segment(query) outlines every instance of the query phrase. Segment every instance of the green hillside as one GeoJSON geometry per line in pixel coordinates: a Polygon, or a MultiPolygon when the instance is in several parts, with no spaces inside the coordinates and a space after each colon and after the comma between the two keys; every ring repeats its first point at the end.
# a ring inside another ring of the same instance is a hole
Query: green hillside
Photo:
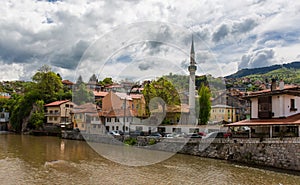
{"type": "Polygon", "coordinates": [[[257,80],[264,81],[268,80],[269,81],[273,78],[277,80],[284,80],[285,83],[290,84],[299,84],[300,86],[300,69],[286,68],[282,67],[284,68],[277,69],[264,74],[256,74],[245,76],[245,78],[249,78],[254,81],[257,80]]]}
{"type": "Polygon", "coordinates": [[[242,69],[231,75],[224,77],[227,78],[238,78],[245,77],[251,75],[255,75],[260,74],[262,75],[270,72],[275,71],[282,68],[293,69],[300,69],[300,62],[296,61],[295,62],[279,65],[274,65],[266,67],[257,68],[247,69],[242,69]]]}

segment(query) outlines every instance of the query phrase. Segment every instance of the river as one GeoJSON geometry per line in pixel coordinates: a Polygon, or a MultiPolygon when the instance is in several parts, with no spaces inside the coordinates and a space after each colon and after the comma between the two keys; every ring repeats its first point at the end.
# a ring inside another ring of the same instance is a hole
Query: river
{"type": "Polygon", "coordinates": [[[113,162],[101,156],[92,149],[85,141],[64,140],[54,137],[41,137],[24,135],[4,134],[0,134],[0,180],[1,184],[72,184],[157,184],[244,184],[289,185],[300,184],[300,176],[287,173],[261,169],[234,164],[224,161],[177,154],[166,160],[152,165],[135,167],[123,165],[113,162]]]}

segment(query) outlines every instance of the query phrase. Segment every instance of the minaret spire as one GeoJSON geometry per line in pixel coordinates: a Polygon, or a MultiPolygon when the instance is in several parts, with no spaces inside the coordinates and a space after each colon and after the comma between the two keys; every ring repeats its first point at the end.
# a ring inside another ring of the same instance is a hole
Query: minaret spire
{"type": "Polygon", "coordinates": [[[190,65],[188,66],[189,74],[190,72],[189,83],[189,107],[190,111],[189,116],[189,124],[196,124],[196,120],[195,103],[195,73],[197,69],[197,68],[195,60],[195,56],[194,45],[193,35],[192,34],[192,39],[190,55],[190,65]]]}
{"type": "Polygon", "coordinates": [[[194,47],[193,34],[192,36],[192,41],[190,55],[191,59],[190,57],[190,64],[195,64],[195,56],[194,47]]]}

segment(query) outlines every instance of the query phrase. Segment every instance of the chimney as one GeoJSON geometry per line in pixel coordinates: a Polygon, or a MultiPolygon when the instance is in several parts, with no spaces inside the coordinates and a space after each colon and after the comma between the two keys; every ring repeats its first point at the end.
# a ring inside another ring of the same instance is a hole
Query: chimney
{"type": "Polygon", "coordinates": [[[282,90],[284,89],[284,81],[281,79],[279,83],[279,89],[282,90]]]}
{"type": "Polygon", "coordinates": [[[271,91],[277,90],[276,89],[276,79],[273,78],[271,84],[271,91]]]}

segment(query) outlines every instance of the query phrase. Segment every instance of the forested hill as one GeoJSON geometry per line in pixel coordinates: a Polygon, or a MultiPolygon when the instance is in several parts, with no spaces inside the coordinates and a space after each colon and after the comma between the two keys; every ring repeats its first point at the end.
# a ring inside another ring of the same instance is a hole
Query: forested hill
{"type": "Polygon", "coordinates": [[[280,65],[274,65],[266,67],[257,68],[249,69],[244,69],[240,70],[237,72],[231,75],[224,77],[227,78],[239,78],[251,75],[265,74],[272,71],[282,68],[293,69],[300,69],[300,62],[298,61],[296,61],[291,63],[280,65]]]}

